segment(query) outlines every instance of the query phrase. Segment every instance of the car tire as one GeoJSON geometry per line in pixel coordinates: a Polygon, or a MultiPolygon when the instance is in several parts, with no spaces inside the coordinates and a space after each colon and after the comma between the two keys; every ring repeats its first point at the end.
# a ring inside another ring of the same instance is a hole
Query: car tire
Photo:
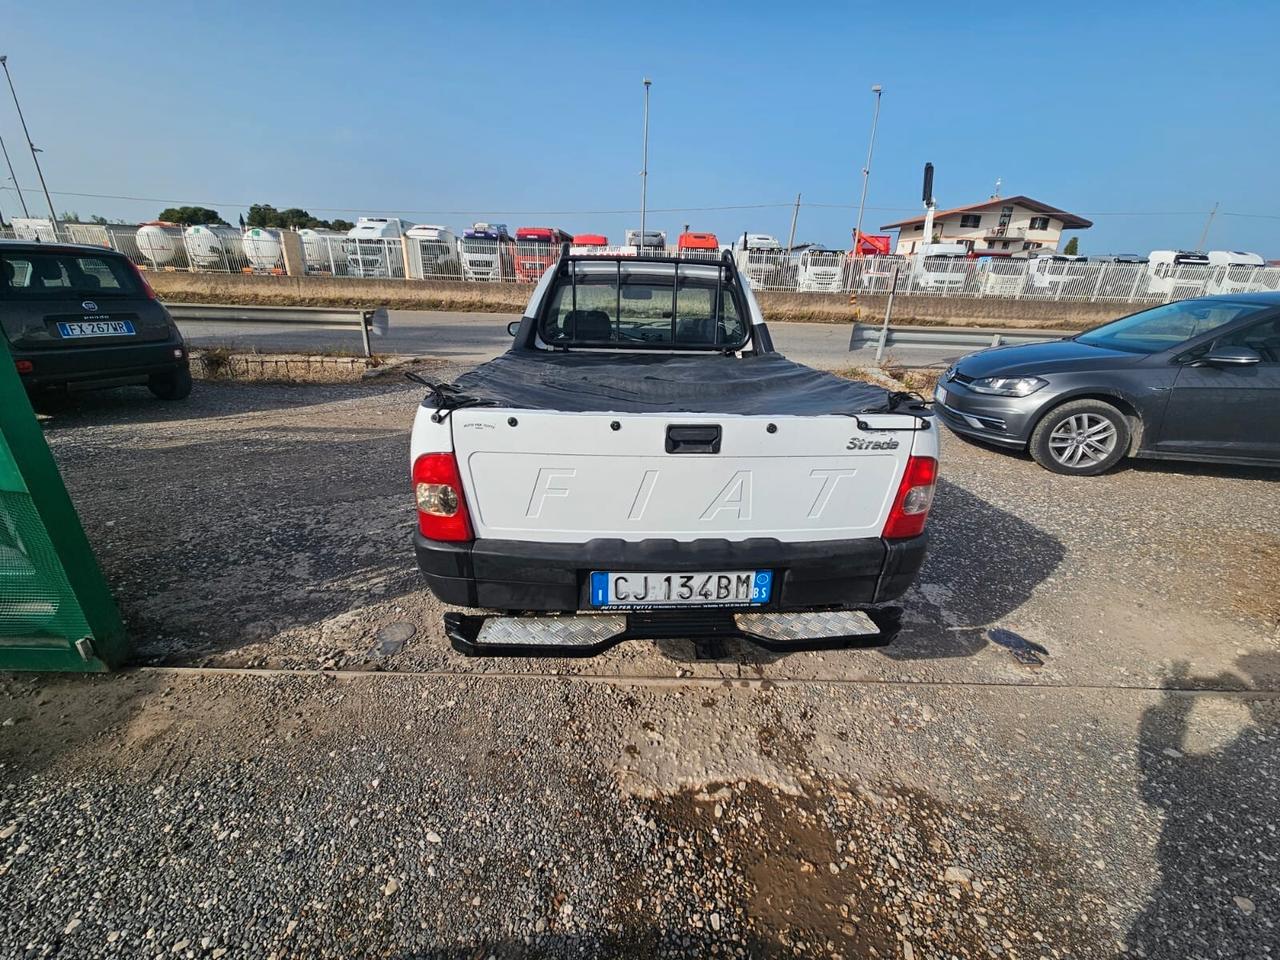
{"type": "Polygon", "coordinates": [[[1038,423],[1032,433],[1029,444],[1030,455],[1045,469],[1064,475],[1093,476],[1109,470],[1127,455],[1132,431],[1127,417],[1117,408],[1103,401],[1083,399],[1066,403],[1049,411],[1038,423]]]}
{"type": "Polygon", "coordinates": [[[192,391],[193,381],[189,369],[179,369],[171,373],[154,375],[149,379],[148,388],[157,398],[168,401],[174,401],[186,399],[192,391]]]}

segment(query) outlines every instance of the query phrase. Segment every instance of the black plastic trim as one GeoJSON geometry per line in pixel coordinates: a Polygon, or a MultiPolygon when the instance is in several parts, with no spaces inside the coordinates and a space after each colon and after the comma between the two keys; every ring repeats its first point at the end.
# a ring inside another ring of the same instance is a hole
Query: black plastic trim
{"type": "Polygon", "coordinates": [[[774,595],[769,603],[749,608],[766,611],[791,611],[856,607],[895,600],[909,588],[924,560],[928,533],[907,540],[887,541],[877,538],[789,543],[770,538],[753,538],[742,541],[711,539],[683,542],[661,538],[636,542],[600,538],[582,543],[549,543],[482,539],[469,543],[446,543],[430,540],[415,532],[415,548],[420,569],[430,589],[444,602],[463,606],[522,611],[569,612],[592,609],[589,600],[589,573],[595,570],[692,572],[721,569],[769,569],[775,572],[774,595]]]}

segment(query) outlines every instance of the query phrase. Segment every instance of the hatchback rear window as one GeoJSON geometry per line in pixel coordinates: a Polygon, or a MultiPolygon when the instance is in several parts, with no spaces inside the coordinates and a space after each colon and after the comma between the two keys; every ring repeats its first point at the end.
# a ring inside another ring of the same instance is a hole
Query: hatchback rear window
{"type": "Polygon", "coordinates": [[[0,300],[35,300],[121,296],[142,296],[141,286],[131,265],[119,256],[97,256],[90,254],[50,252],[0,252],[0,300]]]}

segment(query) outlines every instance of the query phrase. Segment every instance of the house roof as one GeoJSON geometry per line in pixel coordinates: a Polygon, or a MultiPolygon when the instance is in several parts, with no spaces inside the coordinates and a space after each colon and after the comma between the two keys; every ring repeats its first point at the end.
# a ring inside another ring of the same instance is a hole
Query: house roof
{"type": "MultiPolygon", "coordinates": [[[[1046,214],[1062,221],[1065,229],[1083,229],[1093,226],[1092,221],[1022,195],[1008,197],[993,197],[983,202],[935,212],[935,221],[959,214],[973,212],[1008,205],[1020,206],[1041,214],[1046,214]]],[[[881,226],[882,230],[898,229],[924,223],[924,215],[881,226]]]]}

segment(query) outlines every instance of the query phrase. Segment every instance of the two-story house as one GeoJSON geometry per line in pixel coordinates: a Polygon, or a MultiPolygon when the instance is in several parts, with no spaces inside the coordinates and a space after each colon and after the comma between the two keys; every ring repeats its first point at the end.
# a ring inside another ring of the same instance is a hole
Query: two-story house
{"type": "Polygon", "coordinates": [[[883,226],[882,230],[899,230],[895,252],[900,255],[914,254],[921,245],[932,242],[962,243],[971,250],[1013,252],[1040,249],[1058,250],[1062,232],[1071,229],[1085,229],[1093,226],[1091,221],[1025,196],[993,197],[984,202],[935,212],[931,239],[924,236],[925,216],[921,216],[883,226]]]}

